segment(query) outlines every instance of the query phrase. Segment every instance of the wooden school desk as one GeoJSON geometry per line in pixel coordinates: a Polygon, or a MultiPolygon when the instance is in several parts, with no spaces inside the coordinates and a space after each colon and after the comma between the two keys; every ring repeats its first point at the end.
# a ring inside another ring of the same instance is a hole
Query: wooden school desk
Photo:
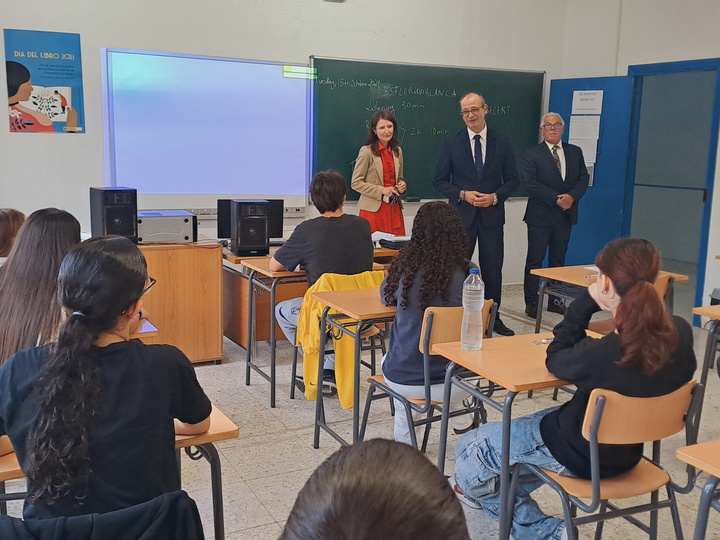
{"type": "MultiPolygon", "coordinates": [[[[225,266],[223,274],[224,290],[223,298],[224,334],[230,339],[246,349],[246,385],[250,384],[251,371],[255,371],[271,384],[270,403],[271,407],[275,407],[276,399],[276,345],[278,335],[285,337],[276,321],[275,306],[282,301],[303,296],[308,287],[304,271],[286,271],[274,272],[269,269],[270,256],[254,257],[240,257],[225,249],[222,256],[230,263],[242,265],[243,269],[239,270],[225,266]],[[259,368],[255,360],[258,341],[270,341],[270,370],[269,374],[259,368]]],[[[389,260],[397,254],[397,250],[378,248],[373,252],[378,261],[389,260]]],[[[384,266],[376,261],[373,266],[373,270],[383,270],[384,266]]]]}
{"type": "MultiPolygon", "coordinates": [[[[540,276],[540,282],[537,315],[535,329],[535,333],[539,333],[541,324],[546,295],[552,294],[564,298],[573,298],[572,293],[569,295],[563,292],[567,289],[571,289],[573,293],[577,290],[587,287],[596,280],[598,274],[597,270],[590,270],[586,267],[591,265],[578,265],[561,267],[541,268],[531,270],[531,274],[540,276]],[[553,283],[557,281],[563,284],[553,283]]],[[[661,271],[658,276],[670,274],[676,282],[689,281],[687,275],[661,271]]],[[[672,314],[673,290],[671,285],[667,295],[666,304],[672,314]]]]}
{"type": "MultiPolygon", "coordinates": [[[[319,351],[324,351],[327,333],[323,331],[328,325],[355,339],[354,348],[353,425],[352,431],[353,443],[357,442],[359,437],[359,397],[362,331],[369,326],[375,324],[380,324],[394,320],[396,310],[396,306],[387,306],[381,301],[379,288],[320,292],[312,293],[310,297],[326,306],[322,314],[320,322],[320,342],[319,351]],[[346,328],[349,317],[352,321],[353,329],[346,328]],[[329,314],[329,309],[335,309],[340,313],[333,315],[329,314]]],[[[320,386],[323,376],[323,357],[321,353],[318,363],[318,388],[316,400],[316,408],[314,438],[314,448],[319,448],[320,428],[324,430],[343,445],[349,444],[325,423],[324,408],[322,391],[320,386]]]]}
{"type": "Polygon", "coordinates": [[[676,453],[678,459],[703,471],[710,475],[703,488],[699,504],[693,540],[703,540],[706,535],[709,513],[711,506],[720,512],[720,495],[716,491],[720,477],[720,439],[707,442],[679,448],[676,453]]]}
{"type": "MultiPolygon", "coordinates": [[[[569,383],[552,375],[545,367],[547,345],[539,341],[544,338],[553,338],[553,333],[539,334],[520,335],[483,340],[483,348],[479,351],[465,351],[460,348],[460,342],[440,343],[433,346],[432,353],[441,355],[450,360],[446,373],[442,414],[438,467],[444,473],[448,425],[448,416],[451,387],[455,384],[483,402],[502,413],[502,445],[500,487],[501,500],[500,513],[500,539],[508,540],[514,505],[509,492],[510,480],[509,450],[511,433],[512,405],[517,394],[521,392],[558,387],[569,383]],[[466,382],[454,375],[457,365],[467,369],[506,389],[507,393],[502,404],[487,396],[475,386],[466,382]]],[[[602,337],[598,334],[588,332],[591,337],[602,337]]]]}
{"type": "Polygon", "coordinates": [[[701,406],[698,412],[698,417],[697,421],[699,425],[702,408],[709,370],[713,367],[715,357],[720,341],[720,305],[712,305],[714,306],[697,307],[693,308],[692,313],[711,319],[707,339],[705,353],[702,366],[700,382],[702,385],[702,391],[701,406]]]}
{"type": "Polygon", "coordinates": [[[157,280],[151,292],[143,297],[143,302],[159,332],[154,335],[140,337],[145,344],[170,344],[177,347],[193,362],[217,361],[222,359],[222,245],[215,241],[203,241],[190,244],[147,244],[139,246],[147,262],[149,276],[157,280]]]}
{"type": "MultiPolygon", "coordinates": [[[[203,457],[209,462],[211,471],[211,485],[213,506],[214,536],[217,540],[224,540],[224,517],[221,464],[218,452],[213,443],[238,437],[239,433],[238,427],[213,405],[210,428],[207,432],[195,435],[175,435],[175,447],[178,454],[178,466],[180,468],[179,451],[184,448],[188,456],[193,460],[197,460],[203,457]]],[[[22,499],[27,495],[23,492],[19,493],[4,494],[4,481],[23,478],[24,475],[13,452],[0,457],[0,501],[4,504],[8,500],[22,499]]]]}

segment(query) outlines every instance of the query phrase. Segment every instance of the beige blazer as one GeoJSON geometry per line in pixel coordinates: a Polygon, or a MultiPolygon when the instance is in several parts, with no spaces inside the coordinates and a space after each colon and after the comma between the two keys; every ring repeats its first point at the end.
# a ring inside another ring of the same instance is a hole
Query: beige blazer
{"type": "MultiPolygon", "coordinates": [[[[360,193],[358,204],[358,209],[372,212],[378,211],[381,205],[383,185],[383,170],[381,157],[373,154],[369,145],[364,145],[360,150],[354,166],[351,182],[352,189],[360,193]]],[[[398,154],[393,153],[396,177],[396,183],[403,180],[403,160],[402,149],[398,147],[398,154]]]]}

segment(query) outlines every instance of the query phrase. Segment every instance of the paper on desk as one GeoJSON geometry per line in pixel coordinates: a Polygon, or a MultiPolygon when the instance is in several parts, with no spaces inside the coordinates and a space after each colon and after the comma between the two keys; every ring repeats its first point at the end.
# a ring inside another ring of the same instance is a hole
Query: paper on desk
{"type": "Polygon", "coordinates": [[[589,266],[585,266],[584,269],[590,271],[595,272],[599,272],[599,268],[597,266],[593,265],[589,266]]]}
{"type": "Polygon", "coordinates": [[[379,231],[375,231],[377,232],[372,233],[372,241],[375,243],[382,239],[391,240],[395,240],[396,236],[392,234],[379,231]]]}

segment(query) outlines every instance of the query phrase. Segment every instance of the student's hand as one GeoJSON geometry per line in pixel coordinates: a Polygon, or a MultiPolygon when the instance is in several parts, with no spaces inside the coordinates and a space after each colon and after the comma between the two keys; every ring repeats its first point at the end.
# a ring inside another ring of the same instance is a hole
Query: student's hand
{"type": "Polygon", "coordinates": [[[602,310],[614,314],[620,301],[620,298],[611,286],[606,290],[601,290],[599,287],[597,282],[588,285],[588,292],[602,310]]]}

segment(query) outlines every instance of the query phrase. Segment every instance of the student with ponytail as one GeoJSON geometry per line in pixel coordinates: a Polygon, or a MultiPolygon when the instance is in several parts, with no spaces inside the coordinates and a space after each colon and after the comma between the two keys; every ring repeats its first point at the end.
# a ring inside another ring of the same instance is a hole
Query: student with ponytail
{"type": "MultiPolygon", "coordinates": [[[[697,366],[693,346],[692,329],[684,319],[667,313],[653,285],[660,270],[661,256],[653,244],[644,239],[629,238],[616,240],[607,245],[596,258],[599,273],[596,283],[591,284],[567,309],[563,321],[556,326],[552,343],[548,346],[546,364],[549,372],[576,385],[576,392],[568,403],[513,421],[509,463],[532,463],[559,473],[590,479],[589,443],[582,435],[581,430],[590,394],[594,388],[605,388],[630,397],[655,397],[673,392],[692,378],[697,366]],[[588,337],[586,333],[591,316],[600,310],[612,313],[617,331],[599,339],[588,337]]],[[[500,423],[490,423],[464,435],[456,444],[454,487],[462,502],[479,507],[497,518],[499,509],[498,470],[487,464],[497,463],[502,437],[500,423]]],[[[542,538],[557,539],[562,537],[565,527],[564,521],[544,514],[529,494],[539,483],[522,485],[517,491],[511,535],[518,540],[542,538]]],[[[631,470],[642,458],[643,445],[600,445],[600,473],[603,478],[615,476],[631,470]]]]}
{"type": "Polygon", "coordinates": [[[196,434],[208,430],[211,404],[196,379],[193,368],[181,351],[169,345],[149,345],[128,338],[139,327],[142,298],[155,282],[147,276],[146,262],[138,247],[124,237],[94,238],[74,247],[64,259],[59,272],[58,299],[67,313],[56,343],[19,352],[11,357],[0,369],[0,435],[8,434],[29,484],[24,514],[25,519],[107,512],[148,501],[161,494],[181,488],[174,450],[174,433],[196,434]]]}

